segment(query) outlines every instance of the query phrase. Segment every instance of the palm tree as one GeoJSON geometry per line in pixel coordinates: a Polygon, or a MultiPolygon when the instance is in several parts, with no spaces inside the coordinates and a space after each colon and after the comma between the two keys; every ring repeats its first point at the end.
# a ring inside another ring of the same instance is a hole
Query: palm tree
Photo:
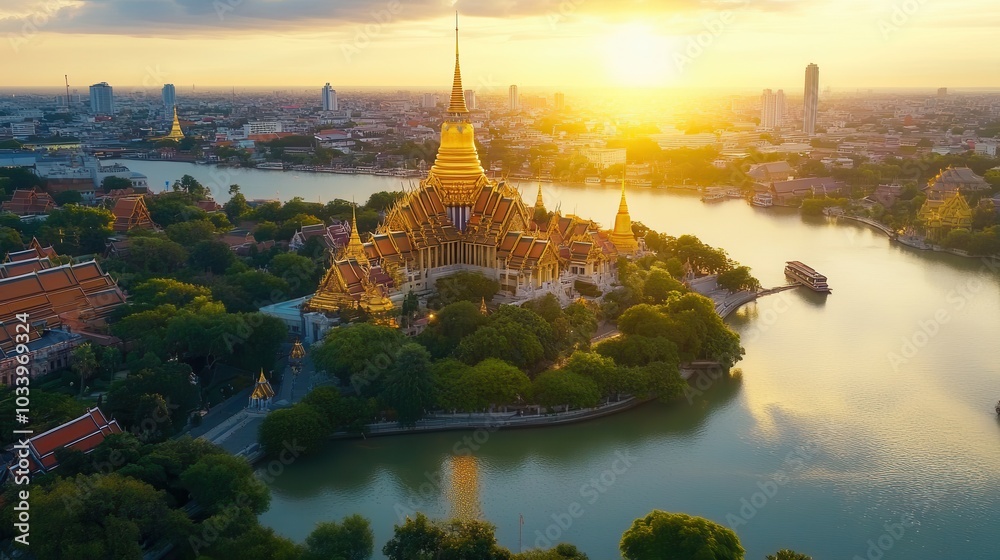
{"type": "Polygon", "coordinates": [[[90,343],[86,343],[77,347],[72,351],[71,358],[71,369],[80,376],[80,397],[82,397],[84,392],[85,382],[93,373],[97,368],[97,361],[90,343]]]}

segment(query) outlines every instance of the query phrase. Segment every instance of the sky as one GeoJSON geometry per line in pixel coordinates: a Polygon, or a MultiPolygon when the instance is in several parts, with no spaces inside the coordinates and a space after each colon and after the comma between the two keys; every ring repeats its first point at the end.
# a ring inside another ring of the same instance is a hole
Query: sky
{"type": "Polygon", "coordinates": [[[327,82],[340,89],[362,86],[448,88],[454,63],[454,12],[460,12],[462,66],[465,86],[482,94],[503,93],[510,83],[530,88],[653,87],[748,89],[770,87],[801,94],[805,66],[819,64],[821,85],[837,91],[866,87],[1000,87],[1000,55],[994,45],[1000,17],[994,0],[245,0],[0,0],[0,82],[5,86],[61,86],[66,73],[73,87],[84,93],[87,85],[105,80],[118,88],[155,89],[163,83],[208,86],[319,86],[327,82]]]}

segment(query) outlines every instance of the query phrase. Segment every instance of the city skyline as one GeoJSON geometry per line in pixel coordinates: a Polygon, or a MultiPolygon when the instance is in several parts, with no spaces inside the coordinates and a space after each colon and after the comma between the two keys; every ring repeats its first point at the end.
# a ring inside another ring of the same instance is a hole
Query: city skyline
{"type": "Polygon", "coordinates": [[[323,84],[327,65],[336,67],[339,87],[436,87],[450,72],[440,55],[451,49],[449,15],[457,8],[462,14],[463,33],[473,41],[462,55],[471,71],[466,88],[501,91],[514,82],[526,88],[557,87],[569,90],[588,87],[793,88],[801,79],[801,68],[811,60],[824,68],[824,83],[834,90],[873,87],[989,87],[999,85],[987,70],[991,57],[985,48],[946,53],[937,46],[945,39],[987,43],[996,16],[980,14],[986,2],[967,0],[942,5],[913,0],[906,2],[819,2],[806,9],[788,2],[674,2],[655,8],[569,0],[560,4],[509,3],[504,9],[467,4],[359,3],[336,7],[284,2],[280,10],[262,4],[230,0],[182,8],[166,2],[146,2],[140,10],[118,2],[62,1],[53,3],[29,2],[19,8],[0,8],[0,31],[7,37],[8,87],[56,86],[67,72],[77,84],[105,82],[121,87],[153,89],[170,82],[213,87],[323,84]],[[107,52],[115,53],[115,65],[107,64],[107,52]],[[254,57],[239,56],[250,48],[259,54],[254,57]],[[266,50],[257,49],[263,40],[269,41],[266,50]]]}

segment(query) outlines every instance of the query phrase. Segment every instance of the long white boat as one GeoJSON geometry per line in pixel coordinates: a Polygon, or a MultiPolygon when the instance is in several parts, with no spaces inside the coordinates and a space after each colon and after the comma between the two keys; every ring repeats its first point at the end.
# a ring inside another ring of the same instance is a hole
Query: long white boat
{"type": "Polygon", "coordinates": [[[798,261],[790,261],[786,263],[785,272],[786,276],[807,287],[814,291],[822,293],[831,293],[826,277],[810,267],[798,261]]]}
{"type": "Polygon", "coordinates": [[[256,169],[269,170],[284,170],[284,164],[280,162],[264,162],[256,165],[256,169]]]}

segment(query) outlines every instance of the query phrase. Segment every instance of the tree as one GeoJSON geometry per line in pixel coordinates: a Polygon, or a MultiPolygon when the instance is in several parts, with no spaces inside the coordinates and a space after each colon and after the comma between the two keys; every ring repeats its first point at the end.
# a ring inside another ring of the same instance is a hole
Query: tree
{"type": "Polygon", "coordinates": [[[787,549],[782,549],[775,554],[766,556],[766,560],[812,560],[813,557],[803,554],[787,549]]]}
{"type": "Polygon", "coordinates": [[[233,223],[238,223],[240,219],[250,213],[251,209],[245,197],[242,193],[238,192],[231,196],[230,200],[223,205],[223,209],[228,219],[233,223]]]}
{"type": "Polygon", "coordinates": [[[138,237],[131,239],[128,253],[124,258],[127,271],[135,273],[159,275],[172,273],[181,268],[187,263],[189,257],[188,253],[183,246],[163,237],[138,237]]]}
{"type": "Polygon", "coordinates": [[[400,191],[396,191],[390,192],[386,191],[374,192],[365,204],[366,208],[380,212],[387,211],[392,205],[404,195],[404,193],[400,191]]]}
{"type": "Polygon", "coordinates": [[[672,293],[683,292],[687,291],[683,284],[677,280],[667,271],[663,269],[653,269],[648,274],[643,284],[643,292],[649,302],[656,304],[664,303],[672,293]]]}
{"type": "Polygon", "coordinates": [[[109,193],[113,190],[123,190],[131,188],[132,184],[130,180],[122,177],[111,176],[109,175],[104,178],[101,183],[101,188],[104,193],[109,193]]]}
{"type": "Polygon", "coordinates": [[[206,220],[194,220],[176,223],[167,226],[165,231],[168,238],[173,241],[181,245],[190,247],[201,241],[210,240],[215,238],[215,227],[210,221],[206,220]]]}
{"type": "Polygon", "coordinates": [[[217,514],[233,504],[239,503],[239,507],[246,508],[256,516],[267,510],[270,500],[269,492],[264,483],[254,476],[252,468],[245,458],[226,454],[211,454],[201,458],[181,474],[180,481],[190,493],[192,498],[209,514],[217,514]]]}
{"type": "Polygon", "coordinates": [[[643,518],[636,519],[631,526],[622,536],[619,549],[626,560],[670,560],[696,558],[702,560],[742,560],[745,552],[736,534],[729,529],[703,518],[677,513],[670,513],[656,509],[643,518]]]}
{"type": "Polygon", "coordinates": [[[434,384],[434,403],[440,408],[446,410],[474,410],[473,398],[465,389],[470,385],[462,380],[470,371],[472,367],[452,358],[446,358],[433,363],[430,369],[434,384]]]}
{"type": "Polygon", "coordinates": [[[4,226],[0,226],[0,252],[5,258],[8,253],[20,251],[24,249],[23,241],[19,232],[12,228],[4,226]]]}
{"type": "Polygon", "coordinates": [[[367,519],[356,514],[344,518],[340,523],[334,522],[325,522],[317,524],[316,528],[310,533],[305,542],[306,550],[302,557],[303,560],[329,560],[333,559],[352,560],[369,560],[374,552],[374,535],[367,519]]]}
{"type": "Polygon", "coordinates": [[[760,282],[750,274],[750,269],[745,266],[740,266],[718,275],[717,280],[718,285],[732,293],[740,291],[755,291],[760,290],[761,286],[760,282]]]}
{"type": "Polygon", "coordinates": [[[72,204],[80,204],[83,200],[82,194],[78,191],[74,190],[67,190],[55,194],[53,198],[56,205],[60,206],[64,206],[72,204]]]}
{"type": "Polygon", "coordinates": [[[387,405],[396,410],[399,422],[405,426],[412,426],[423,416],[425,409],[433,405],[434,385],[430,369],[431,356],[423,346],[415,343],[409,343],[401,347],[394,362],[386,372],[382,397],[387,405]]]}
{"type": "Polygon", "coordinates": [[[427,328],[417,337],[417,341],[425,346],[435,358],[441,358],[452,354],[463,338],[475,332],[487,322],[487,318],[481,313],[478,306],[469,301],[460,301],[448,305],[441,309],[428,324],[427,328]]]}
{"type": "Polygon", "coordinates": [[[176,192],[183,192],[189,195],[194,200],[202,200],[210,194],[208,189],[193,177],[189,175],[185,175],[179,180],[172,185],[172,190],[176,192]]]}
{"type": "Polygon", "coordinates": [[[173,426],[184,426],[189,411],[199,405],[199,388],[191,383],[192,369],[185,363],[169,362],[136,370],[126,378],[112,384],[108,394],[107,412],[118,420],[124,427],[148,432],[147,437],[154,440],[171,435],[173,426]],[[150,409],[151,401],[142,399],[144,395],[159,396],[165,409],[150,409]],[[163,417],[162,412],[168,413],[163,417]]]}
{"type": "Polygon", "coordinates": [[[367,394],[378,394],[373,389],[377,387],[379,379],[393,362],[398,352],[404,344],[404,338],[398,329],[365,323],[332,329],[327,333],[322,344],[312,350],[312,359],[317,368],[337,377],[345,384],[350,383],[367,394]]]}
{"type": "Polygon", "coordinates": [[[104,251],[107,239],[113,234],[112,225],[115,219],[111,212],[103,208],[94,208],[77,205],[71,205],[51,211],[40,230],[40,237],[44,242],[52,244],[60,254],[78,255],[88,253],[99,253],[104,251]]]}
{"type": "Polygon", "coordinates": [[[560,405],[567,405],[568,407],[585,408],[596,406],[600,402],[601,394],[596,382],[571,371],[557,370],[552,370],[540,374],[532,383],[532,395],[535,403],[551,408],[560,405]]]}
{"type": "Polygon", "coordinates": [[[394,535],[385,545],[382,552],[391,560],[511,560],[511,553],[496,543],[495,528],[491,523],[475,520],[453,520],[446,522],[433,522],[421,513],[417,513],[415,518],[406,520],[403,525],[394,526],[394,535]]]}
{"type": "Polygon", "coordinates": [[[498,282],[488,278],[482,274],[462,271],[447,277],[438,279],[435,283],[436,293],[433,299],[436,301],[437,307],[442,307],[458,301],[468,301],[478,305],[483,299],[490,301],[499,290],[500,286],[498,282]]]}
{"type": "Polygon", "coordinates": [[[219,274],[223,273],[236,259],[230,247],[221,241],[206,240],[196,243],[191,251],[189,260],[192,267],[200,271],[204,271],[219,274]]]}
{"type": "Polygon", "coordinates": [[[310,454],[319,451],[331,432],[325,429],[327,425],[322,415],[310,406],[299,403],[290,408],[276,410],[265,417],[259,428],[258,439],[266,455],[275,456],[289,445],[297,446],[305,449],[303,453],[310,454]]]}
{"type": "Polygon", "coordinates": [[[615,395],[624,392],[626,388],[623,382],[622,369],[612,360],[595,353],[578,351],[571,355],[561,371],[579,375],[594,382],[602,395],[607,396],[615,395]]]}
{"type": "Polygon", "coordinates": [[[530,381],[526,374],[515,366],[495,358],[485,360],[474,366],[461,379],[461,392],[468,397],[468,410],[481,410],[494,406],[501,406],[514,403],[522,399],[530,393],[530,381]]]}
{"type": "Polygon", "coordinates": [[[96,357],[90,343],[85,343],[75,348],[71,354],[71,368],[80,378],[79,395],[83,397],[86,382],[92,375],[96,371],[98,366],[96,357]]]}
{"type": "Polygon", "coordinates": [[[576,546],[565,543],[561,543],[551,549],[545,550],[529,550],[513,556],[513,560],[589,560],[588,556],[582,552],[578,550],[576,546]]]}
{"type": "Polygon", "coordinates": [[[130,290],[129,299],[130,309],[139,310],[151,309],[160,305],[169,304],[179,308],[185,306],[199,297],[207,298],[212,295],[208,288],[168,278],[152,278],[136,285],[130,290]]]}

